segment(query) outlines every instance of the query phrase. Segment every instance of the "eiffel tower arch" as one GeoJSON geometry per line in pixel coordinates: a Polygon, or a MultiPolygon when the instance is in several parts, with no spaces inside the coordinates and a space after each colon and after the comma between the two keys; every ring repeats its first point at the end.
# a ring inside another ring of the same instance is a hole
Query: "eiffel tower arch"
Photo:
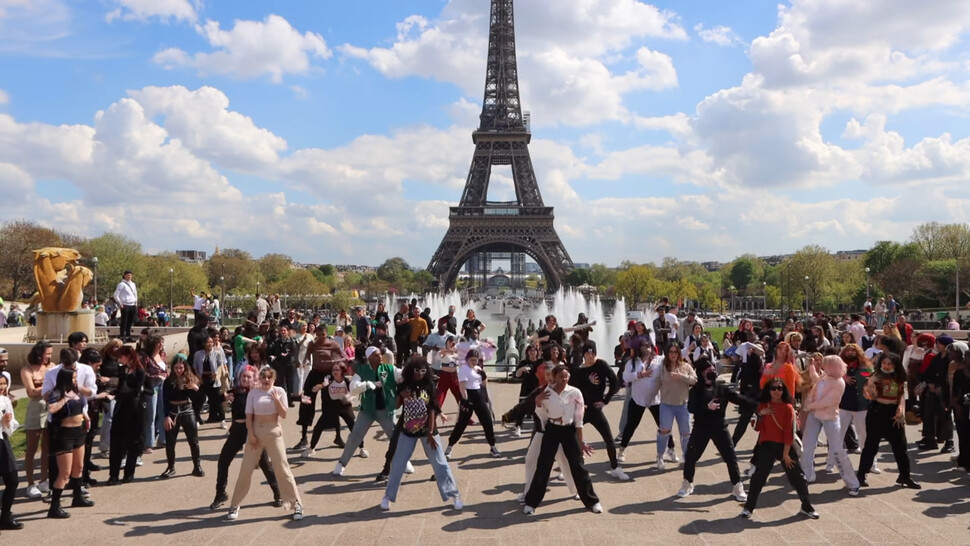
{"type": "Polygon", "coordinates": [[[472,135],[475,150],[459,206],[450,209],[448,230],[427,268],[438,279],[440,288],[447,290],[454,286],[462,266],[476,253],[520,253],[532,257],[544,272],[546,288],[552,291],[560,287],[566,274],[573,268],[573,263],[555,230],[553,207],[544,206],[528,148],[532,136],[524,122],[520,103],[515,44],[513,0],[491,0],[488,54],[483,105],[479,127],[472,135]],[[511,167],[516,197],[514,201],[498,202],[486,199],[492,170],[494,165],[506,165],[511,167]]]}

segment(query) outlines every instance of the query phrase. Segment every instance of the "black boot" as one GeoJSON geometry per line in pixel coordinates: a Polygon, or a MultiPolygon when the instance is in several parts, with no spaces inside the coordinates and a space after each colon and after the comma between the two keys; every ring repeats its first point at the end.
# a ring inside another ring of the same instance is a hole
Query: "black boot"
{"type": "Polygon", "coordinates": [[[4,510],[6,511],[0,512],[0,530],[20,530],[25,526],[20,522],[13,518],[11,512],[8,510],[4,510]]]}
{"type": "Polygon", "coordinates": [[[281,495],[280,489],[279,489],[278,485],[271,487],[273,494],[273,506],[278,508],[283,506],[283,501],[281,495]]]}
{"type": "Polygon", "coordinates": [[[205,473],[202,468],[199,462],[195,462],[193,472],[192,470],[192,475],[198,477],[204,477],[205,473]]]}
{"type": "Polygon", "coordinates": [[[217,490],[214,501],[210,505],[210,510],[216,510],[229,500],[229,498],[225,490],[221,489],[222,490],[217,490]]]}
{"type": "Polygon", "coordinates": [[[81,483],[80,479],[73,479],[73,497],[71,507],[92,507],[96,504],[94,502],[83,495],[81,488],[81,483]]]}
{"type": "Polygon", "coordinates": [[[175,470],[173,465],[169,465],[163,472],[159,477],[159,479],[167,479],[175,475],[175,470]]]}
{"type": "Polygon", "coordinates": [[[70,517],[70,514],[61,509],[61,497],[64,489],[55,488],[51,488],[52,493],[51,502],[47,515],[48,518],[57,519],[65,519],[70,517]]]}

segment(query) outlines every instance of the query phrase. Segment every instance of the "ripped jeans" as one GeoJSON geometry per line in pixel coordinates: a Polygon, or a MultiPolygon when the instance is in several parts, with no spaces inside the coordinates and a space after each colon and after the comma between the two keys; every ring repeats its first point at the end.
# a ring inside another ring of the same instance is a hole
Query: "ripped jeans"
{"type": "Polygon", "coordinates": [[[676,420],[677,428],[681,438],[681,445],[684,457],[686,460],[686,451],[691,430],[691,419],[686,403],[681,405],[673,405],[662,403],[660,405],[660,415],[657,439],[657,457],[662,457],[666,448],[671,434],[674,421],[676,420]]]}

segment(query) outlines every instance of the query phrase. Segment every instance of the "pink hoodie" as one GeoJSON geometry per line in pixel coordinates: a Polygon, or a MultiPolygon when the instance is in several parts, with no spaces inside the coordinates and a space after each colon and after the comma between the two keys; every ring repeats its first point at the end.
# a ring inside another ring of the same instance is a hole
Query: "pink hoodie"
{"type": "Polygon", "coordinates": [[[807,400],[803,405],[803,409],[813,413],[818,420],[823,421],[833,421],[837,419],[839,415],[839,407],[841,399],[845,389],[845,382],[841,377],[834,378],[826,374],[818,381],[812,389],[807,400]]]}

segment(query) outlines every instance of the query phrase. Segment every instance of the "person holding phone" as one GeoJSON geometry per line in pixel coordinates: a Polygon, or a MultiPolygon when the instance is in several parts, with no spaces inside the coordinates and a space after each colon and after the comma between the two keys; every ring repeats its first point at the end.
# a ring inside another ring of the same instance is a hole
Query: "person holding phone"
{"type": "Polygon", "coordinates": [[[81,479],[84,450],[85,428],[88,419],[85,411],[86,399],[78,392],[77,373],[73,366],[77,358],[76,352],[72,349],[62,349],[60,356],[62,368],[58,371],[54,387],[48,395],[48,407],[56,431],[52,439],[52,451],[57,457],[58,476],[52,485],[52,495],[47,517],[55,519],[66,519],[71,515],[61,508],[61,497],[64,489],[68,487],[73,490],[72,507],[94,507],[94,502],[84,497],[81,490],[81,479]]]}

